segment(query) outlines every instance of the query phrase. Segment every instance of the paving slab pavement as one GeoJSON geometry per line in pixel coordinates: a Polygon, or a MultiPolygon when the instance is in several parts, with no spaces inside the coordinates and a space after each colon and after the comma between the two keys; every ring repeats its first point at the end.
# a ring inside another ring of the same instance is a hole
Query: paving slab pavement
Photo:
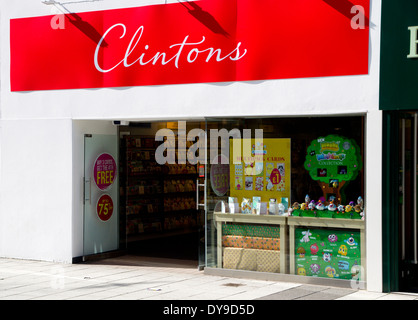
{"type": "Polygon", "coordinates": [[[233,301],[256,300],[418,300],[417,294],[386,293],[369,292],[364,290],[356,290],[296,283],[233,278],[209,275],[205,274],[197,269],[194,262],[179,260],[164,261],[153,258],[138,257],[124,256],[77,264],[64,264],[41,261],[10,259],[0,259],[0,300],[168,300],[174,301],[199,300],[226,300],[233,301]]]}

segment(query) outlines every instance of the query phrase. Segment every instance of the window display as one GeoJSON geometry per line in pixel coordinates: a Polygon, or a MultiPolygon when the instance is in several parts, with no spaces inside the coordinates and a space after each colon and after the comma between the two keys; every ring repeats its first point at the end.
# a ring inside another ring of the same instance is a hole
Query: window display
{"type": "Polygon", "coordinates": [[[302,276],[350,280],[363,280],[361,272],[365,259],[365,219],[363,169],[363,117],[328,117],[330,118],[248,119],[241,122],[241,128],[265,128],[262,146],[256,146],[255,139],[251,139],[251,154],[232,154],[235,138],[230,140],[229,191],[221,197],[208,193],[209,202],[213,203],[213,215],[216,239],[208,239],[208,252],[217,252],[207,258],[218,268],[274,273],[291,274],[302,276]]]}

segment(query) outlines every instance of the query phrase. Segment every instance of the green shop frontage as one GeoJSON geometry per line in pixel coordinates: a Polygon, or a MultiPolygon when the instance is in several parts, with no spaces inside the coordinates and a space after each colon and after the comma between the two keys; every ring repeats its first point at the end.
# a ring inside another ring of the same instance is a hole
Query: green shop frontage
{"type": "Polygon", "coordinates": [[[383,112],[383,195],[382,213],[383,235],[383,291],[399,291],[418,292],[418,233],[417,208],[418,120],[418,92],[417,88],[418,66],[418,2],[414,0],[393,1],[383,0],[382,5],[380,99],[380,108],[383,112]]]}

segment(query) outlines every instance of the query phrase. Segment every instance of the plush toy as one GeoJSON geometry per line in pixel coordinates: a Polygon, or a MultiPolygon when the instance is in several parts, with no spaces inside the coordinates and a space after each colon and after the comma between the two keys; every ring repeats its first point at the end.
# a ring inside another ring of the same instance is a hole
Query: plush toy
{"type": "Polygon", "coordinates": [[[315,201],[313,200],[311,200],[308,205],[308,209],[313,210],[315,209],[315,201]]]}
{"type": "Polygon", "coordinates": [[[354,202],[351,201],[347,206],[346,204],[345,211],[346,212],[348,213],[351,212],[353,208],[354,202]]]}
{"type": "Polygon", "coordinates": [[[325,209],[325,207],[321,200],[319,200],[316,206],[316,209],[321,211],[325,209]]]}
{"type": "Polygon", "coordinates": [[[335,211],[337,209],[336,205],[335,205],[333,200],[331,200],[330,204],[328,206],[328,210],[331,211],[335,211]]]}
{"type": "Polygon", "coordinates": [[[363,210],[364,206],[363,208],[363,200],[361,196],[359,196],[357,200],[357,204],[358,204],[361,210],[363,210]]]}

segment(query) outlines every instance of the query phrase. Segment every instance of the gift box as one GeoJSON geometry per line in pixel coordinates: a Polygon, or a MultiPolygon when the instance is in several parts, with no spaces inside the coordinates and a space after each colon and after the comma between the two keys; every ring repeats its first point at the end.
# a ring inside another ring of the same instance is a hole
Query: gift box
{"type": "Polygon", "coordinates": [[[257,259],[257,267],[256,271],[263,272],[279,273],[280,271],[280,251],[268,250],[262,250],[256,249],[257,259]]]}
{"type": "Polygon", "coordinates": [[[254,249],[232,248],[224,248],[223,253],[223,268],[228,269],[234,269],[243,270],[256,271],[257,267],[257,254],[254,249]]]}
{"type": "Polygon", "coordinates": [[[255,249],[233,248],[223,248],[223,268],[228,269],[243,270],[265,272],[280,273],[280,251],[268,250],[255,249]]]}
{"type": "Polygon", "coordinates": [[[228,235],[222,237],[222,243],[223,247],[243,248],[252,248],[252,243],[253,241],[251,237],[239,236],[232,236],[228,235]]]}
{"type": "Polygon", "coordinates": [[[272,226],[247,225],[244,224],[222,224],[222,235],[235,235],[255,237],[276,238],[280,238],[280,227],[272,226]]]}
{"type": "Polygon", "coordinates": [[[251,248],[257,249],[270,250],[280,250],[280,238],[274,238],[256,237],[252,237],[251,240],[251,248]]]}
{"type": "Polygon", "coordinates": [[[269,250],[280,250],[280,238],[270,238],[258,237],[236,236],[227,235],[222,237],[222,243],[223,247],[246,248],[260,249],[269,250]]]}

